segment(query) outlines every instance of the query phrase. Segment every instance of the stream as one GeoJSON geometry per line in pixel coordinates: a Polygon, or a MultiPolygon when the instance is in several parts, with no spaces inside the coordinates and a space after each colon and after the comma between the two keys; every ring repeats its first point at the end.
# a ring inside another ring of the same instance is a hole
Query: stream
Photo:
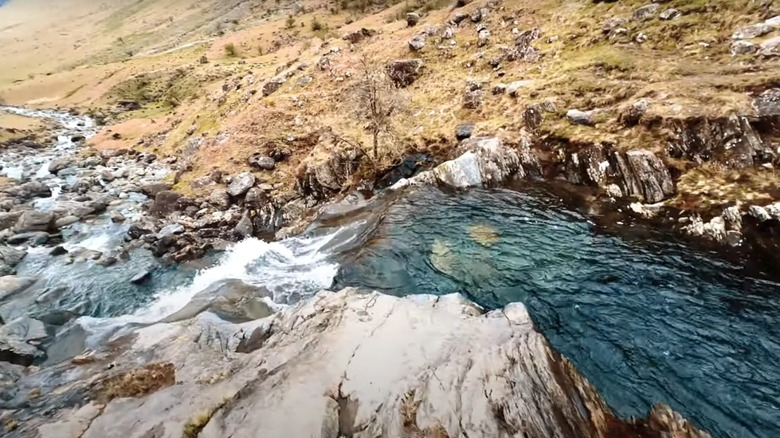
{"type": "MultiPolygon", "coordinates": [[[[58,337],[78,327],[86,333],[85,347],[98,348],[116,330],[157,321],[183,307],[198,292],[220,279],[235,278],[270,289],[275,307],[292,305],[322,289],[355,286],[395,295],[460,293],[489,310],[513,302],[524,302],[542,333],[597,389],[620,416],[644,416],[654,403],[665,403],[717,437],[780,437],[780,298],[780,284],[767,275],[755,274],[714,254],[680,243],[659,232],[644,233],[641,240],[603,230],[543,188],[531,185],[514,190],[474,190],[451,192],[428,186],[415,186],[387,192],[344,211],[319,217],[303,235],[275,242],[249,238],[220,253],[212,253],[202,265],[163,266],[143,247],[132,251],[129,258],[107,268],[92,261],[69,263],[50,257],[48,248],[32,248],[17,269],[19,275],[38,277],[46,288],[67,290],[47,311],[67,311],[79,316],[60,327],[58,337]],[[129,282],[141,270],[150,271],[150,280],[138,285],[129,282]]],[[[88,222],[78,222],[63,232],[64,247],[105,251],[121,243],[128,225],[112,223],[106,213],[88,222]]],[[[3,156],[6,176],[35,176],[56,187],[67,182],[35,169],[49,164],[45,154],[23,160],[3,156]]],[[[134,195],[113,206],[129,216],[139,213],[142,198],[134,195]]],[[[19,312],[41,311],[32,300],[0,303],[0,309],[14,304],[19,312]]],[[[58,140],[59,153],[72,147],[71,130],[58,140]]],[[[71,129],[92,129],[76,122],[71,129]]]]}

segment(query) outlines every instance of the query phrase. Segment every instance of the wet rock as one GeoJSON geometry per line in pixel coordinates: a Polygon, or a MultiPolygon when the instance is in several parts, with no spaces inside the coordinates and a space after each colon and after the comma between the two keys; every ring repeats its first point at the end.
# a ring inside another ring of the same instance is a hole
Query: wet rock
{"type": "Polygon", "coordinates": [[[14,211],[12,212],[0,212],[0,231],[13,227],[16,224],[23,213],[22,211],[14,211]]]}
{"type": "Polygon", "coordinates": [[[237,223],[233,231],[235,235],[241,238],[251,237],[254,233],[253,224],[249,214],[245,212],[242,216],[241,220],[237,223]]]}
{"type": "Polygon", "coordinates": [[[49,164],[48,169],[49,172],[56,175],[62,170],[72,165],[73,161],[72,157],[62,157],[55,159],[49,164]]]}
{"type": "Polygon", "coordinates": [[[54,229],[55,221],[55,215],[51,212],[44,212],[28,210],[21,215],[14,227],[14,231],[21,233],[33,231],[49,231],[54,229]]]}
{"type": "Polygon", "coordinates": [[[408,43],[409,49],[414,52],[422,50],[426,44],[426,34],[421,34],[412,38],[408,43]]]}
{"type": "Polygon", "coordinates": [[[166,216],[179,209],[179,200],[183,198],[180,193],[170,190],[164,190],[157,193],[154,203],[150,210],[151,213],[160,217],[166,216]]]}
{"type": "Polygon", "coordinates": [[[130,279],[130,283],[138,285],[142,284],[146,282],[151,279],[151,272],[147,271],[141,271],[134,276],[130,279]]]}
{"type": "Polygon", "coordinates": [[[633,15],[633,19],[639,21],[643,21],[648,20],[652,18],[657,14],[660,8],[660,4],[654,3],[642,7],[636,10],[633,15]]]}
{"type": "Polygon", "coordinates": [[[388,75],[395,84],[400,87],[406,87],[410,85],[419,77],[424,66],[423,60],[419,59],[407,59],[403,60],[398,60],[390,62],[386,67],[386,71],[388,75]]]}
{"type": "Polygon", "coordinates": [[[272,171],[275,167],[275,160],[268,156],[261,154],[254,154],[250,157],[248,162],[250,166],[263,170],[272,171]]]}
{"type": "Polygon", "coordinates": [[[43,183],[36,181],[31,181],[29,182],[4,188],[0,191],[7,194],[18,198],[22,201],[26,201],[35,198],[42,198],[51,197],[52,193],[50,188],[43,183]]]}
{"type": "Polygon", "coordinates": [[[0,243],[0,276],[10,275],[15,273],[15,268],[27,254],[26,251],[10,247],[0,243]]]}
{"type": "Polygon", "coordinates": [[[165,182],[152,182],[141,185],[140,190],[143,194],[153,199],[161,192],[171,190],[173,185],[169,183],[165,182]]]}
{"type": "Polygon", "coordinates": [[[191,318],[206,311],[213,313],[223,320],[235,323],[239,323],[264,318],[273,314],[274,312],[263,299],[272,298],[272,294],[265,288],[248,284],[240,280],[234,279],[228,279],[216,282],[194,296],[186,306],[179,311],[164,319],[164,322],[173,322],[191,318]]]}
{"type": "Polygon", "coordinates": [[[216,189],[209,195],[208,199],[208,203],[220,209],[225,210],[230,207],[231,201],[229,193],[225,190],[220,188],[221,189],[216,189]]]}
{"type": "Polygon", "coordinates": [[[38,348],[41,342],[49,337],[43,322],[27,317],[20,317],[0,327],[0,361],[8,362],[19,365],[28,366],[32,364],[35,359],[43,356],[44,352],[38,348]]]}
{"type": "Polygon", "coordinates": [[[43,231],[32,232],[28,232],[16,234],[8,238],[7,241],[9,244],[14,245],[28,244],[32,246],[39,246],[44,245],[48,242],[50,237],[48,233],[43,231]]]}
{"type": "Polygon", "coordinates": [[[0,300],[10,297],[18,293],[25,291],[35,283],[38,279],[31,277],[21,277],[13,275],[6,275],[4,276],[0,276],[0,300]]]}
{"type": "Polygon", "coordinates": [[[60,245],[61,246],[57,246],[50,251],[48,255],[55,257],[62,255],[68,254],[68,252],[64,247],[60,245]]]}
{"type": "Polygon", "coordinates": [[[638,149],[629,151],[624,154],[616,153],[612,156],[614,166],[619,174],[622,184],[623,191],[626,196],[633,196],[641,200],[651,203],[659,202],[675,194],[675,187],[668,169],[663,161],[650,151],[638,149]]]}
{"type": "Polygon", "coordinates": [[[475,126],[474,124],[459,124],[456,128],[456,137],[458,141],[463,140],[471,137],[475,126]]]}
{"type": "Polygon", "coordinates": [[[570,109],[566,115],[567,118],[571,124],[580,125],[592,126],[594,124],[592,114],[593,113],[589,111],[587,112],[574,109],[570,109]]]}
{"type": "Polygon", "coordinates": [[[463,102],[463,107],[467,109],[477,109],[481,107],[483,99],[484,93],[482,90],[467,90],[464,95],[463,102]]]}
{"type": "Polygon", "coordinates": [[[251,173],[249,171],[233,176],[233,177],[227,188],[227,193],[231,196],[236,197],[240,196],[244,194],[254,185],[256,181],[256,177],[251,173]]]}
{"type": "Polygon", "coordinates": [[[408,27],[412,27],[418,24],[421,18],[419,14],[415,12],[409,12],[411,13],[407,13],[406,18],[407,25],[408,27]]]}
{"type": "Polygon", "coordinates": [[[60,218],[55,221],[55,228],[59,229],[73,224],[79,221],[81,217],[73,215],[69,215],[64,217],[60,218]]]}
{"type": "Polygon", "coordinates": [[[665,10],[659,14],[659,18],[662,20],[671,20],[678,17],[681,14],[679,10],[672,8],[665,10]]]}

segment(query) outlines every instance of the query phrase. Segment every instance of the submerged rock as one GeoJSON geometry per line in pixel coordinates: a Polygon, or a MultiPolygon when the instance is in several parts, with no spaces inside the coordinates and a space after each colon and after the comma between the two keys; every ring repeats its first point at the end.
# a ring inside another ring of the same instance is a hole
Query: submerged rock
{"type": "MultiPolygon", "coordinates": [[[[235,326],[201,314],[193,323],[161,324],[143,328],[125,349],[118,370],[106,370],[104,364],[82,365],[71,374],[68,386],[78,388],[92,382],[119,382],[123,385],[98,384],[98,388],[124,387],[131,382],[156,382],[162,380],[125,377],[155,364],[171,364],[163,384],[138,384],[143,390],[121,391],[116,398],[103,397],[104,408],[73,410],[63,397],[64,410],[49,409],[49,415],[35,415],[32,407],[14,413],[29,420],[20,423],[19,433],[54,432],[79,423],[84,416],[90,419],[79,430],[84,438],[119,436],[177,436],[197,424],[199,438],[235,437],[442,436],[498,437],[522,435],[531,438],[574,436],[589,437],[673,436],[677,438],[708,437],[665,406],[655,407],[648,419],[625,422],[616,417],[592,387],[565,358],[550,349],[544,337],[536,331],[524,305],[517,303],[488,313],[459,295],[396,297],[347,289],[338,293],[326,292],[266,319],[235,326]],[[83,383],[73,382],[79,374],[83,383]]],[[[62,391],[51,391],[55,400],[62,391]]]]}

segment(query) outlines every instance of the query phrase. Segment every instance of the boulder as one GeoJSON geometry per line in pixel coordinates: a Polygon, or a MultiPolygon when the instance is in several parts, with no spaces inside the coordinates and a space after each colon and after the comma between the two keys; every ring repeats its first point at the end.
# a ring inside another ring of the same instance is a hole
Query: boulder
{"type": "Polygon", "coordinates": [[[649,203],[659,202],[675,194],[675,188],[669,170],[663,161],[650,151],[639,149],[629,151],[624,154],[616,153],[612,154],[612,160],[622,182],[623,193],[628,196],[632,196],[649,203]]]}
{"type": "Polygon", "coordinates": [[[464,94],[463,103],[463,107],[467,109],[477,109],[481,107],[483,99],[484,93],[482,90],[467,90],[464,94]]]}
{"type": "Polygon", "coordinates": [[[38,279],[31,277],[20,277],[13,275],[7,275],[3,276],[0,276],[0,300],[7,298],[27,289],[35,283],[38,279]]]}
{"type": "Polygon", "coordinates": [[[662,20],[671,20],[678,17],[681,13],[679,10],[672,8],[665,10],[659,14],[659,18],[662,20]]]}
{"type": "Polygon", "coordinates": [[[183,197],[180,193],[170,190],[163,190],[156,194],[154,203],[151,208],[150,212],[160,217],[164,217],[178,209],[178,201],[183,197]]]}
{"type": "Polygon", "coordinates": [[[237,223],[233,231],[236,236],[240,238],[244,238],[251,237],[254,232],[252,220],[246,211],[242,216],[241,220],[237,223]]]}
{"type": "Polygon", "coordinates": [[[49,164],[48,169],[49,172],[56,175],[62,170],[72,165],[74,160],[70,157],[61,157],[55,159],[49,164]]]}
{"type": "Polygon", "coordinates": [[[593,123],[592,111],[582,111],[574,109],[570,109],[566,115],[567,118],[571,124],[580,125],[592,126],[594,122],[593,123]]]}
{"type": "Polygon", "coordinates": [[[268,197],[263,189],[256,187],[251,187],[247,192],[245,196],[244,202],[246,207],[250,209],[256,209],[261,207],[268,202],[268,197]]]}
{"type": "Polygon", "coordinates": [[[512,82],[506,86],[505,90],[507,94],[508,94],[512,97],[517,97],[519,91],[523,88],[533,84],[534,80],[521,80],[512,82]]]}
{"type": "Polygon", "coordinates": [[[491,35],[489,30],[487,29],[483,29],[478,32],[478,37],[477,46],[480,47],[484,47],[489,41],[491,35]]]}
{"type": "Polygon", "coordinates": [[[780,116],[780,88],[773,88],[764,91],[753,99],[753,105],[760,116],[780,116]]]}
{"type": "Polygon", "coordinates": [[[151,279],[152,275],[150,271],[145,270],[139,272],[130,279],[130,283],[138,285],[142,284],[146,282],[151,279]]]}
{"type": "Polygon", "coordinates": [[[269,171],[274,170],[275,166],[275,160],[268,156],[261,154],[253,154],[248,161],[249,165],[256,168],[269,171]]]}
{"type": "Polygon", "coordinates": [[[30,232],[20,233],[9,237],[7,240],[8,244],[15,245],[27,244],[31,246],[39,246],[44,245],[48,242],[50,237],[48,233],[44,231],[34,231],[30,232]]]}
{"type": "Polygon", "coordinates": [[[763,22],[743,27],[734,32],[732,38],[736,40],[751,39],[761,37],[770,33],[774,31],[778,27],[770,23],[763,22]]]}
{"type": "Polygon", "coordinates": [[[405,59],[390,62],[386,67],[386,71],[388,75],[395,84],[400,87],[406,87],[412,84],[419,77],[424,66],[423,60],[419,59],[405,59]]]}
{"type": "Polygon", "coordinates": [[[49,337],[46,331],[44,323],[35,319],[23,316],[12,321],[0,327],[0,361],[8,362],[18,365],[27,366],[31,365],[36,358],[42,357],[45,353],[38,347],[42,341],[49,337]]]}
{"type": "Polygon", "coordinates": [[[414,12],[410,12],[406,14],[406,19],[407,25],[408,27],[412,27],[418,24],[421,18],[419,13],[414,12]]]}
{"type": "Polygon", "coordinates": [[[15,273],[15,268],[27,254],[26,251],[17,249],[0,243],[0,276],[10,275],[15,273]]]}
{"type": "Polygon", "coordinates": [[[349,42],[353,44],[357,44],[368,38],[374,36],[377,32],[376,30],[364,28],[360,28],[362,29],[352,32],[348,33],[342,37],[342,39],[349,42]]]}
{"type": "Polygon", "coordinates": [[[174,322],[192,318],[203,312],[211,312],[227,322],[239,323],[264,318],[273,314],[273,309],[265,302],[263,298],[272,298],[272,294],[265,288],[248,284],[243,281],[235,279],[229,279],[216,282],[194,296],[185,307],[164,319],[163,322],[174,322]]]}
{"type": "Polygon", "coordinates": [[[732,43],[730,49],[731,56],[735,56],[755,53],[759,50],[759,46],[749,41],[737,40],[732,43]]]}
{"type": "Polygon", "coordinates": [[[11,212],[0,212],[0,231],[13,227],[16,224],[23,213],[23,211],[13,211],[11,212]]]}
{"type": "Polygon", "coordinates": [[[229,209],[231,202],[230,196],[225,189],[219,188],[212,191],[208,198],[208,203],[219,209],[224,210],[229,209]]]}
{"type": "Polygon", "coordinates": [[[252,187],[253,187],[256,181],[256,177],[252,173],[248,172],[243,172],[243,173],[233,176],[227,188],[227,193],[231,196],[238,197],[244,194],[252,187]]]}
{"type": "Polygon", "coordinates": [[[426,34],[419,34],[412,38],[408,43],[409,49],[414,52],[422,50],[426,44],[426,34]]]}
{"type": "Polygon", "coordinates": [[[284,83],[284,77],[278,77],[270,80],[263,85],[262,92],[263,96],[266,97],[272,94],[280,88],[284,83]]]}
{"type": "Polygon", "coordinates": [[[364,156],[361,149],[349,146],[332,145],[329,149],[328,145],[322,144],[299,166],[297,177],[297,187],[300,194],[319,200],[326,200],[332,195],[339,192],[345,184],[357,170],[364,156]]]}
{"type": "Polygon", "coordinates": [[[769,57],[780,56],[780,36],[776,36],[778,37],[771,38],[761,43],[760,48],[760,54],[765,57],[769,57]]]}
{"type": "Polygon", "coordinates": [[[28,210],[21,215],[14,227],[14,231],[21,233],[33,231],[52,231],[55,227],[55,215],[51,212],[44,212],[28,210]]]}
{"type": "Polygon", "coordinates": [[[140,190],[143,194],[153,199],[157,196],[157,194],[163,191],[167,191],[172,189],[173,185],[171,183],[163,182],[152,182],[141,185],[140,190]]]}
{"type": "Polygon", "coordinates": [[[660,5],[656,3],[653,3],[642,7],[636,10],[633,15],[633,19],[639,21],[643,21],[648,20],[652,18],[657,14],[659,9],[660,9],[660,5]]]}
{"type": "Polygon", "coordinates": [[[17,197],[19,200],[24,201],[35,198],[44,198],[51,197],[52,195],[51,189],[43,183],[38,181],[30,181],[25,183],[4,188],[0,190],[8,195],[17,197]]]}
{"type": "Polygon", "coordinates": [[[456,139],[460,141],[471,137],[475,126],[474,124],[460,124],[456,126],[456,139]]]}

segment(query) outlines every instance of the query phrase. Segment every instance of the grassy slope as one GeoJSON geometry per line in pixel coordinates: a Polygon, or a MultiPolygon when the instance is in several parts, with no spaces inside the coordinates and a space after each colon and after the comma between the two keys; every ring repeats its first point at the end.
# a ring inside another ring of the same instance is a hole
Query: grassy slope
{"type": "MultiPolygon", "coordinates": [[[[15,0],[6,6],[16,18],[0,20],[0,42],[10,46],[11,71],[0,76],[4,97],[11,103],[105,106],[122,97],[140,98],[148,103],[143,110],[123,115],[123,122],[110,128],[124,139],[111,141],[108,131],[96,140],[103,147],[129,146],[146,136],[145,146],[163,154],[184,154],[192,158],[194,171],[185,175],[181,187],[216,167],[233,174],[246,168],[246,158],[271,142],[329,127],[343,137],[368,142],[360,121],[348,116],[353,109],[348,96],[362,56],[379,62],[412,56],[405,42],[428,26],[441,26],[458,11],[470,12],[487,3],[480,0],[457,10],[442,2],[403,3],[385,8],[354,1],[337,3],[304,2],[301,8],[283,0],[274,3],[244,2],[239,9],[223,2],[199,2],[194,9],[186,0],[146,0],[121,2],[102,10],[86,0],[59,0],[73,17],[48,29],[39,19],[26,26],[13,24],[32,18],[29,9],[42,0],[15,0]],[[270,97],[262,97],[261,86],[284,65],[306,65],[270,97]],[[382,33],[353,47],[338,37],[363,26],[382,33]],[[410,29],[399,18],[414,8],[424,13],[419,26],[410,29]],[[333,69],[320,72],[315,63],[334,46],[342,50],[330,56],[333,69]],[[197,151],[187,145],[191,130],[207,139],[197,151]],[[60,45],[75,40],[89,42],[72,52],[60,45]],[[303,88],[295,83],[305,74],[314,80],[303,88]],[[226,56],[224,46],[234,44],[238,56],[226,56]],[[223,92],[224,84],[242,84],[239,90],[223,92]],[[63,54],[39,63],[35,60],[49,53],[63,54]],[[314,31],[312,21],[324,23],[326,28],[314,31]],[[211,61],[207,65],[196,62],[203,54],[211,61]],[[287,16],[293,15],[294,25],[287,27],[287,16]],[[33,39],[17,39],[26,31],[33,39]],[[122,52],[132,45],[133,57],[122,52]],[[51,42],[51,35],[67,34],[51,42]]],[[[398,120],[399,139],[388,143],[387,163],[404,150],[427,149],[444,158],[452,151],[455,124],[469,121],[477,124],[477,133],[511,136],[522,128],[522,112],[528,104],[548,99],[555,101],[559,113],[544,118],[541,132],[579,142],[609,141],[623,148],[642,147],[662,152],[666,144],[637,129],[627,130],[617,123],[618,109],[641,98],[651,100],[650,115],[666,117],[709,116],[752,112],[748,92],[776,84],[780,64],[775,60],[729,56],[730,36],[736,27],[760,21],[773,11],[759,8],[750,0],[673,0],[661,6],[678,8],[684,15],[673,21],[626,22],[628,36],[613,43],[602,34],[602,23],[612,17],[628,18],[646,2],[635,0],[596,4],[585,0],[505,0],[484,19],[491,31],[491,43],[478,49],[475,24],[468,22],[455,31],[456,46],[444,48],[435,36],[417,56],[426,60],[426,73],[407,90],[412,108],[407,117],[398,120]],[[514,44],[513,30],[542,29],[542,37],[534,43],[541,55],[539,62],[503,62],[502,77],[486,62],[514,44]],[[462,100],[467,78],[485,83],[485,102],[479,110],[463,110],[462,100]],[[567,108],[600,109],[596,128],[571,126],[563,116],[567,108]],[[489,90],[494,83],[533,80],[517,97],[491,96],[489,90]],[[642,45],[634,41],[640,32],[648,38],[642,45]]],[[[718,200],[744,198],[763,200],[777,187],[773,176],[754,170],[741,172],[756,181],[755,193],[732,189],[728,173],[705,166],[682,176],[681,191],[718,200]]],[[[297,142],[292,160],[264,178],[291,186],[296,167],[311,151],[311,144],[297,142]]]]}

